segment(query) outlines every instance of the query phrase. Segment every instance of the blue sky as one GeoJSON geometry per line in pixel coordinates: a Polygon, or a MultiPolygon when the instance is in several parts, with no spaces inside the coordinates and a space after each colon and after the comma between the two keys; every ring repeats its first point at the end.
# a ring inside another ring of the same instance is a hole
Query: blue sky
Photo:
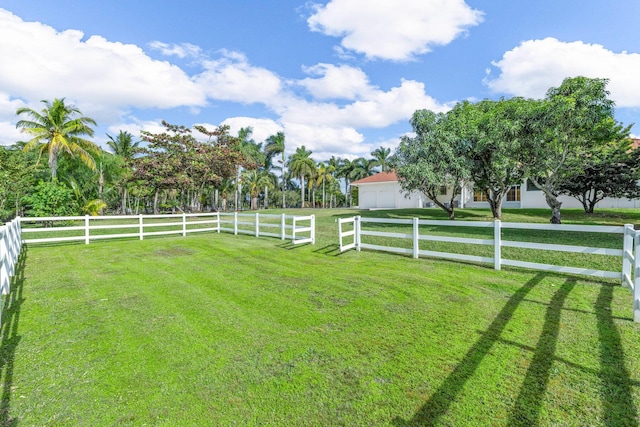
{"type": "Polygon", "coordinates": [[[640,5],[637,0],[587,1],[417,0],[338,0],[311,2],[288,0],[182,1],[0,0],[0,144],[10,144],[23,138],[15,128],[17,107],[41,108],[40,100],[64,97],[98,122],[95,141],[104,145],[107,133],[116,135],[121,128],[138,135],[140,130],[161,131],[161,120],[185,126],[230,124],[233,133],[243,126],[252,126],[257,143],[279,130],[285,131],[288,154],[304,144],[318,161],[334,156],[353,158],[366,155],[379,146],[395,148],[401,136],[411,131],[408,119],[417,108],[445,111],[458,101],[517,96],[542,98],[549,87],[558,86],[565,77],[580,75],[610,78],[609,90],[617,106],[616,117],[625,124],[638,123],[631,132],[640,136],[640,37],[636,34],[640,5]]]}

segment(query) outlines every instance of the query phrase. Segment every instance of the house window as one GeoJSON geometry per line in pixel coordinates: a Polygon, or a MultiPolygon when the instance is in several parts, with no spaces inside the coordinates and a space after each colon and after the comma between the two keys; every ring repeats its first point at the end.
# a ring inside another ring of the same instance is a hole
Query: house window
{"type": "MultiPolygon", "coordinates": [[[[530,192],[531,191],[542,191],[536,187],[531,180],[531,179],[528,178],[526,184],[526,191],[530,192]]],[[[539,183],[543,183],[542,179],[539,179],[539,183]]]]}
{"type": "Polygon", "coordinates": [[[473,201],[476,202],[485,202],[488,200],[484,191],[476,190],[474,192],[474,196],[473,201]]]}
{"type": "Polygon", "coordinates": [[[519,185],[515,185],[517,186],[512,186],[509,190],[506,196],[506,201],[509,202],[517,202],[521,201],[521,189],[519,185]]]}

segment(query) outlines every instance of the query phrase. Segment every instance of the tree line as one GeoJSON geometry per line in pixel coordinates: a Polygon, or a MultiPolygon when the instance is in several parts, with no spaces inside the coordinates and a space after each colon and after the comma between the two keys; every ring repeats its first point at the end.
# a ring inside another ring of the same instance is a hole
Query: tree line
{"type": "Polygon", "coordinates": [[[390,168],[391,149],[382,147],[373,151],[370,158],[347,159],[334,157],[322,162],[315,162],[306,146],[299,147],[290,155],[286,156],[285,133],[279,132],[260,142],[253,141],[251,127],[241,128],[237,135],[231,135],[228,125],[207,130],[204,126],[187,127],[163,122],[164,131],[159,133],[142,131],[137,139],[130,132],[120,131],[117,136],[109,135],[106,150],[93,142],[95,121],[61,98],[45,102],[41,111],[22,107],[15,112],[20,118],[16,126],[31,139],[6,147],[0,145],[0,215],[4,220],[16,215],[49,216],[113,213],[125,214],[253,209],[275,207],[328,207],[348,206],[352,204],[350,182],[390,168]],[[340,184],[341,179],[345,184],[343,194],[340,184]]]}
{"type": "Polygon", "coordinates": [[[415,136],[403,136],[394,156],[401,185],[406,192],[421,191],[448,213],[450,219],[454,219],[455,198],[461,194],[463,186],[471,183],[476,191],[483,192],[495,219],[502,217],[502,205],[509,190],[527,179],[544,194],[545,199],[552,212],[551,223],[561,223],[559,195],[568,195],[580,200],[586,213],[592,213],[596,204],[606,197],[633,199],[640,197],[640,149],[631,146],[629,135],[631,126],[625,126],[614,119],[614,103],[609,97],[606,79],[576,77],[565,79],[560,86],[549,89],[543,99],[528,99],[517,97],[507,99],[459,102],[448,113],[437,113],[427,110],[418,110],[413,115],[411,121],[415,136]],[[438,200],[442,185],[452,189],[447,203],[438,200]]]}

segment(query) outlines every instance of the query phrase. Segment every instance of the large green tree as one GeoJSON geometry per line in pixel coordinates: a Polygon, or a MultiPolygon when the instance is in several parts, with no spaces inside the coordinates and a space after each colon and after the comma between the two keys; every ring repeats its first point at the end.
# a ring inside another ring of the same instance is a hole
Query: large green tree
{"type": "Polygon", "coordinates": [[[584,157],[573,159],[569,162],[578,161],[580,165],[569,165],[571,170],[582,169],[579,173],[569,176],[559,185],[559,192],[566,194],[580,201],[586,213],[593,213],[597,203],[608,197],[615,198],[640,198],[640,187],[638,183],[640,179],[640,150],[631,148],[630,139],[622,139],[597,148],[584,157]]]}
{"type": "Polygon", "coordinates": [[[205,188],[213,189],[222,179],[235,176],[237,165],[242,165],[245,161],[237,146],[239,142],[238,138],[230,136],[228,126],[221,126],[211,132],[202,126],[195,126],[199,132],[210,137],[206,143],[196,139],[189,128],[163,123],[166,129],[164,133],[154,134],[142,131],[142,138],[149,144],[139,150],[140,156],[133,158],[134,173],[131,180],[145,182],[154,192],[154,212],[158,211],[158,198],[161,191],[174,191],[179,198],[176,202],[181,203],[184,209],[197,210],[200,200],[204,199],[205,188]]]}
{"type": "Polygon", "coordinates": [[[92,142],[83,137],[87,136],[92,137],[94,132],[90,125],[96,126],[95,120],[82,115],[79,109],[71,105],[66,104],[64,98],[60,99],[55,98],[52,103],[46,100],[41,101],[46,106],[39,112],[28,107],[19,108],[16,114],[27,118],[18,121],[16,127],[32,137],[24,146],[25,151],[38,149],[41,157],[46,152],[48,156],[48,164],[51,171],[52,180],[57,180],[57,170],[59,155],[66,154],[79,157],[90,168],[95,169],[95,162],[91,153],[98,151],[98,147],[92,142]]]}
{"type": "Polygon", "coordinates": [[[454,199],[461,191],[462,185],[470,176],[469,164],[465,156],[467,149],[466,141],[454,132],[450,131],[453,127],[448,123],[449,115],[442,113],[437,113],[427,110],[418,110],[412,115],[411,123],[416,137],[403,136],[394,156],[394,160],[401,187],[406,192],[420,191],[446,212],[452,221],[454,217],[454,199]],[[441,200],[442,187],[450,187],[449,200],[445,202],[441,200]]]}
{"type": "Polygon", "coordinates": [[[625,129],[614,118],[614,103],[609,97],[609,93],[606,89],[608,79],[580,77],[566,78],[560,86],[551,88],[547,91],[545,100],[539,104],[538,108],[532,108],[527,111],[529,122],[534,124],[532,131],[523,134],[521,149],[523,161],[522,165],[533,184],[544,193],[546,201],[552,211],[551,223],[561,223],[560,209],[562,204],[558,199],[562,184],[570,177],[582,173],[585,165],[580,159],[584,159],[596,150],[613,141],[626,137],[625,129]]]}
{"type": "Polygon", "coordinates": [[[470,177],[476,190],[484,192],[494,218],[501,219],[503,202],[510,189],[515,185],[521,184],[524,172],[522,166],[520,143],[522,134],[530,126],[527,113],[536,101],[520,98],[502,99],[497,101],[485,100],[475,103],[465,101],[457,104],[447,115],[446,126],[449,133],[461,146],[458,152],[468,160],[470,177]]]}

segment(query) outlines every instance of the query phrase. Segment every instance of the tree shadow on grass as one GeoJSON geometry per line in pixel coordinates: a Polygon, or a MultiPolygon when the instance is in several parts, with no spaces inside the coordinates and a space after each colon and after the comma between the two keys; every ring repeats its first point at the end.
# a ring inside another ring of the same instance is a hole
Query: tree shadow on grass
{"type": "Polygon", "coordinates": [[[21,339],[18,330],[21,306],[24,300],[23,295],[24,271],[24,267],[26,259],[26,249],[23,250],[15,267],[15,275],[12,279],[10,293],[4,297],[1,320],[0,332],[2,339],[0,349],[0,373],[2,380],[2,396],[0,404],[0,427],[15,426],[18,424],[18,419],[10,417],[10,407],[12,395],[14,366],[14,360],[16,349],[21,339]]]}
{"type": "Polygon", "coordinates": [[[542,281],[546,275],[541,272],[527,282],[513,294],[499,313],[480,338],[470,349],[453,371],[410,420],[395,419],[394,424],[399,427],[416,426],[428,426],[436,424],[441,417],[447,413],[451,404],[463,388],[465,384],[472,376],[482,361],[490,352],[494,344],[500,340],[500,336],[516,310],[532,289],[542,281]]]}
{"type": "Polygon", "coordinates": [[[631,379],[624,362],[624,354],[620,335],[611,312],[611,305],[613,298],[613,286],[602,285],[596,304],[596,315],[600,346],[600,369],[599,376],[601,380],[601,397],[603,401],[603,426],[635,426],[640,425],[638,409],[634,404],[632,386],[638,384],[631,379]]]}

